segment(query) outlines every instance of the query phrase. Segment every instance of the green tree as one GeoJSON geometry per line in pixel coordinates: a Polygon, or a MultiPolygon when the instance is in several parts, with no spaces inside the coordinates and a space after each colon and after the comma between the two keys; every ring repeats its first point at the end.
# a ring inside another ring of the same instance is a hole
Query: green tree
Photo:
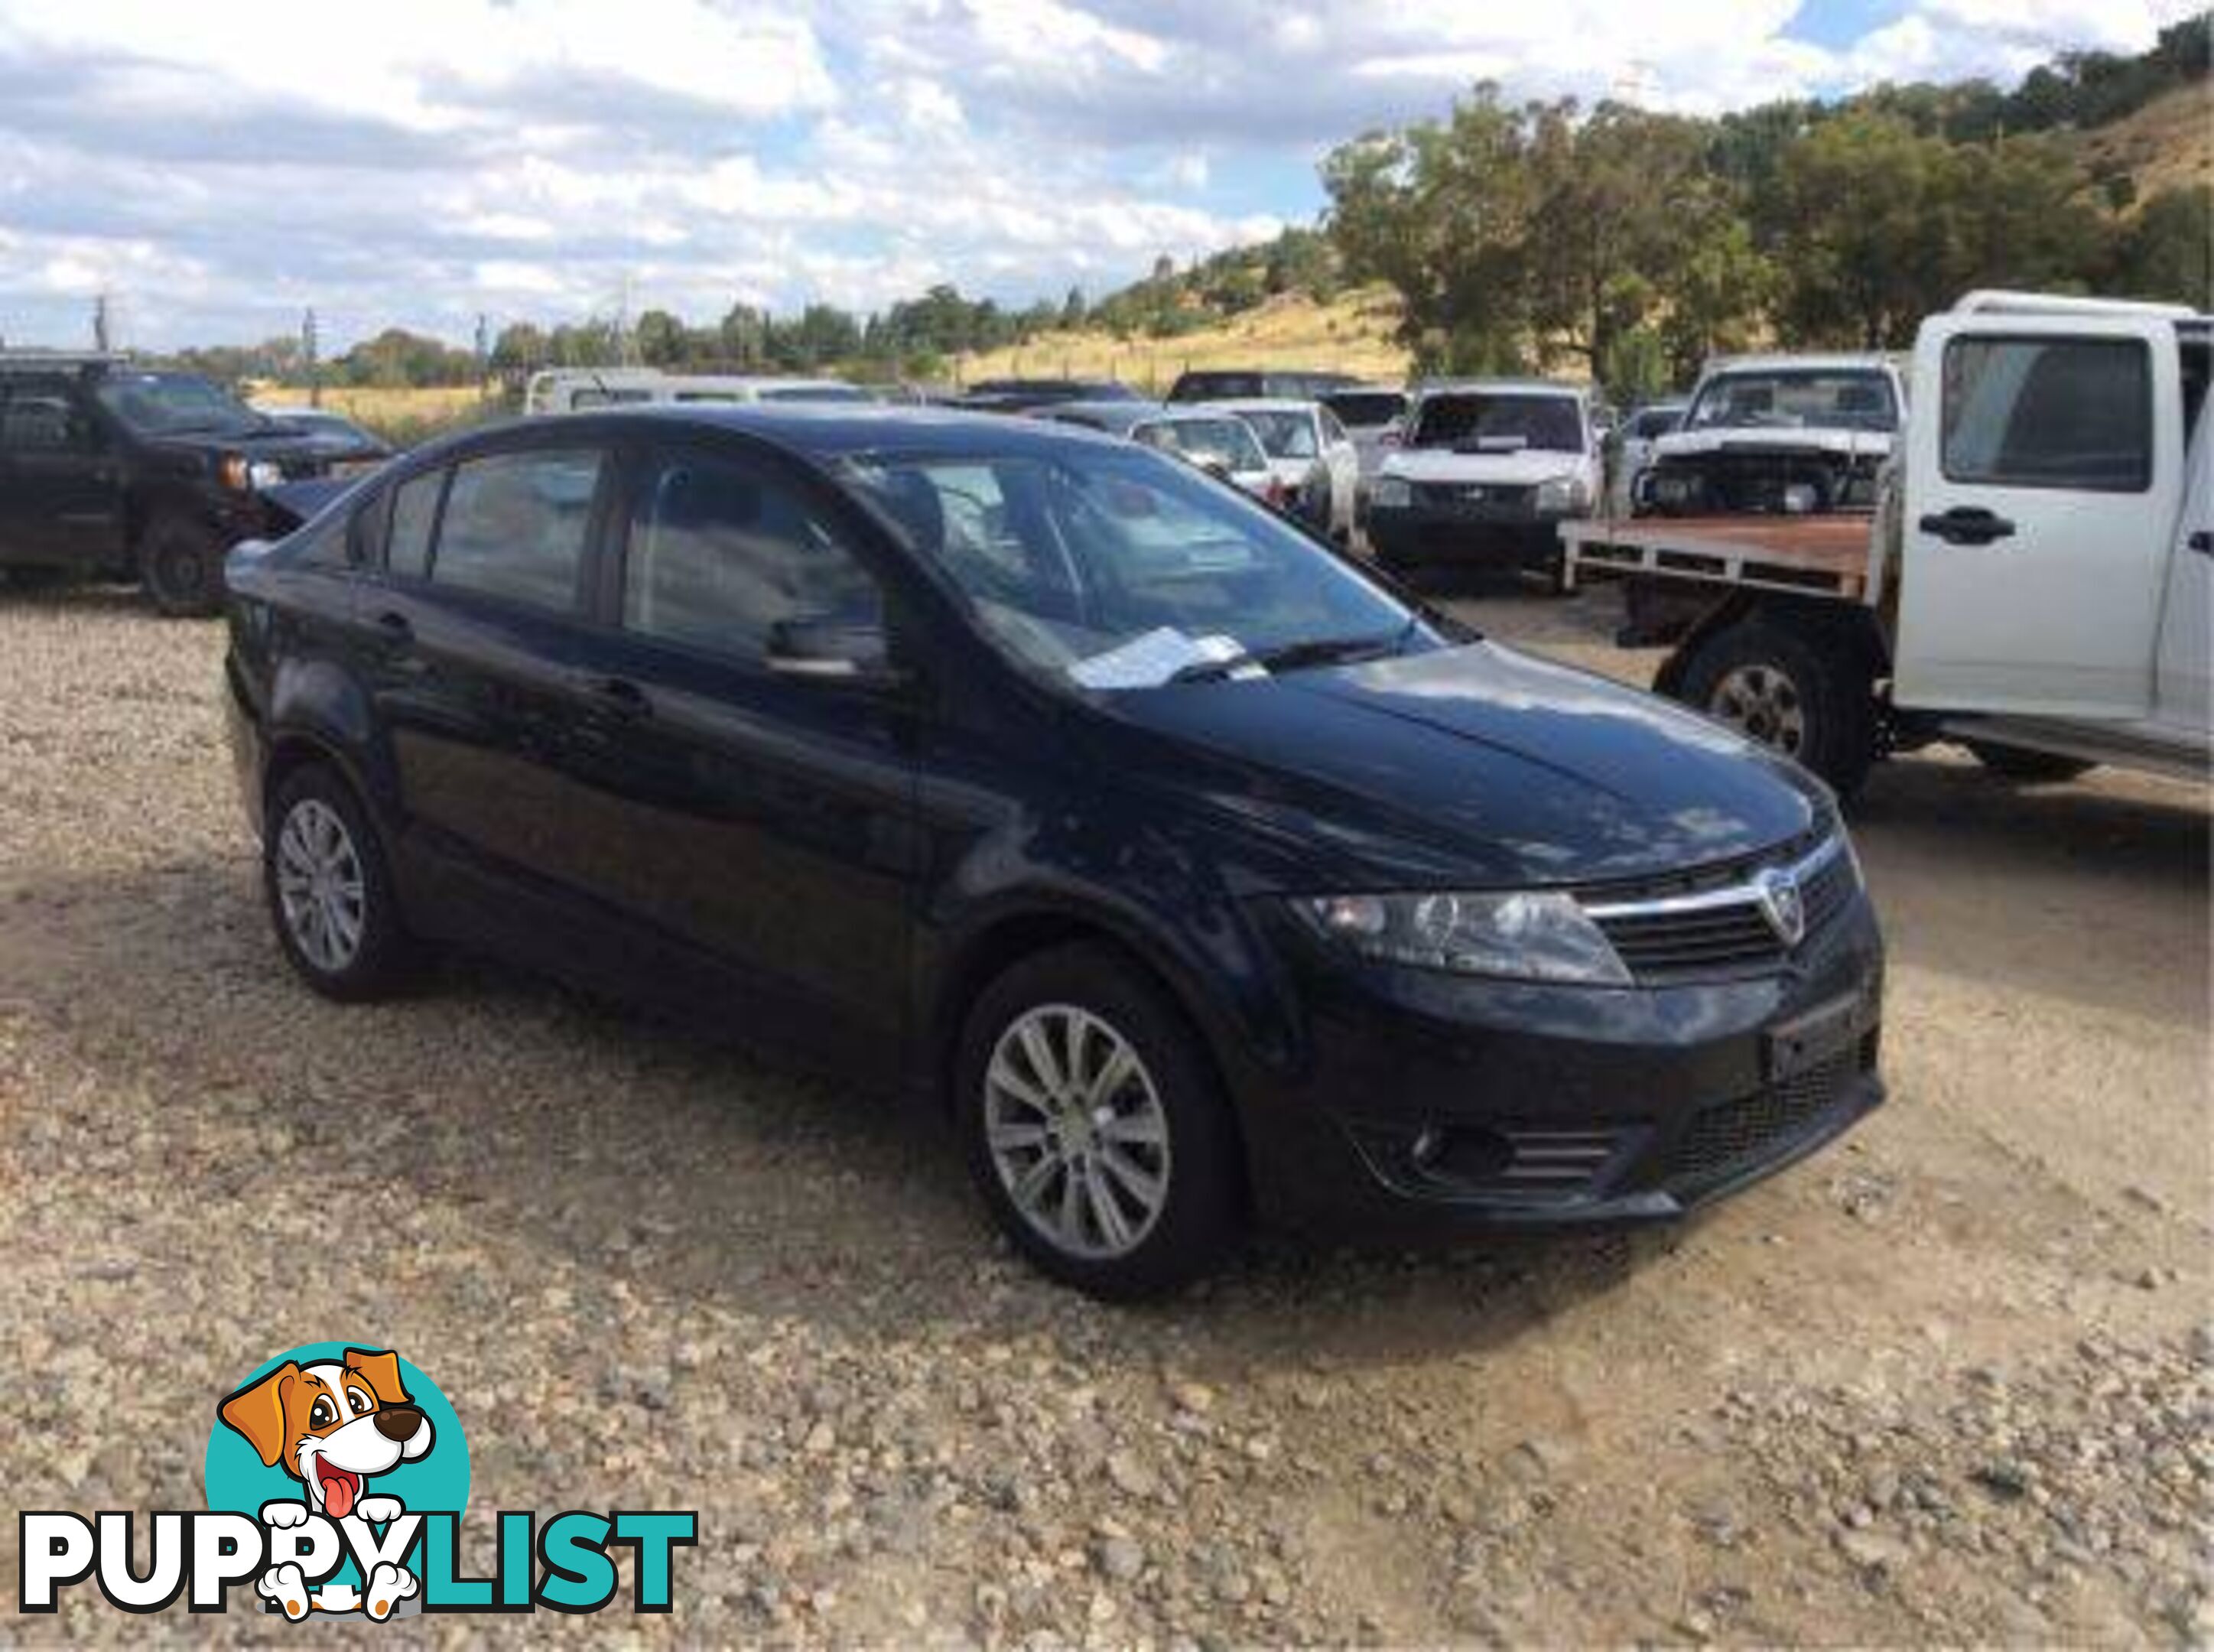
{"type": "Polygon", "coordinates": [[[2163,190],[2151,197],[2120,236],[2113,285],[2128,296],[2186,303],[2201,309],[2214,308],[2214,188],[2200,184],[2163,190]]]}

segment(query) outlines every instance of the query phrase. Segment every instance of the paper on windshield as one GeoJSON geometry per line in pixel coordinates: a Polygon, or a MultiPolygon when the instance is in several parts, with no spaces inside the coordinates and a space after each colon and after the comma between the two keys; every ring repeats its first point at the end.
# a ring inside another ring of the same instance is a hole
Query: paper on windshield
{"type": "Polygon", "coordinates": [[[1235,659],[1245,651],[1234,638],[1219,633],[1194,638],[1170,627],[1161,627],[1105,652],[1073,663],[1067,668],[1071,677],[1086,688],[1110,690],[1160,686],[1188,666],[1235,659]]]}

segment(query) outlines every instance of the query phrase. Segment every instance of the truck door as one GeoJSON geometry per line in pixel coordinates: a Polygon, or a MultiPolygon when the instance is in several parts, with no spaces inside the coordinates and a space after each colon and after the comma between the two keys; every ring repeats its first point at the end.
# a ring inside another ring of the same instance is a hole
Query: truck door
{"type": "Polygon", "coordinates": [[[2210,447],[2207,420],[2203,411],[2191,446],[2186,502],[2174,536],[2158,645],[2155,720],[2204,738],[2214,723],[2210,715],[2210,616],[2214,615],[2214,447],[2210,447]]]}
{"type": "Polygon", "coordinates": [[[1908,423],[1895,698],[1905,707],[2077,718],[2143,719],[2152,714],[2155,643],[2184,470],[2179,365],[2174,322],[2135,316],[1961,315],[1937,315],[1922,325],[1914,360],[1915,407],[1908,423]]]}
{"type": "Polygon", "coordinates": [[[0,382],[0,534],[9,555],[24,562],[91,572],[109,568],[120,560],[125,539],[122,489],[107,436],[89,417],[67,376],[12,376],[0,382]]]}

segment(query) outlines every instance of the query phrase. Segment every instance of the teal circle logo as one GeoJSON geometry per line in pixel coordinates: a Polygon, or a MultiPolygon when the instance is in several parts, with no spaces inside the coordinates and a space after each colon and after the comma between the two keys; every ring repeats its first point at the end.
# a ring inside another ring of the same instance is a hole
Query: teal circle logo
{"type": "MultiPolygon", "coordinates": [[[[279,1514],[279,1525],[316,1515],[337,1521],[357,1516],[376,1525],[405,1514],[464,1513],[471,1484],[468,1447],[458,1416],[443,1392],[419,1367],[394,1352],[370,1343],[329,1341],[303,1345],[266,1361],[217,1404],[204,1462],[207,1508],[260,1519],[267,1504],[293,1505],[279,1514]]],[[[326,1583],[358,1590],[362,1579],[350,1557],[326,1583]]],[[[419,1563],[420,1536],[411,1545],[408,1564],[419,1563]]]]}

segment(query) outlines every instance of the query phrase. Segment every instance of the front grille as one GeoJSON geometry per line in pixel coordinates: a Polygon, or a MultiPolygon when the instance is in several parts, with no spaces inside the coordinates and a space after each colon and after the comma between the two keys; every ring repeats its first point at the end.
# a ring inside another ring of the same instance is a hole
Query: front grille
{"type": "Polygon", "coordinates": [[[1647,980],[1696,973],[1761,968],[1777,964],[1786,955],[1783,942],[1758,906],[1751,901],[1682,914],[1605,918],[1597,921],[1626,968],[1637,978],[1647,980]]]}
{"type": "Polygon", "coordinates": [[[1422,482],[1415,484],[1412,495],[1418,505],[1441,512],[1491,517],[1527,512],[1534,489],[1527,486],[1450,482],[1422,482]]]}
{"type": "Polygon", "coordinates": [[[1856,885],[1852,863],[1841,838],[1832,836],[1814,845],[1738,863],[1715,875],[1673,881],[1665,887],[1585,900],[1586,909],[1636,980],[1648,984],[1758,972],[1779,968],[1791,950],[1771,918],[1753,881],[1765,867],[1786,870],[1795,878],[1805,921],[1800,945],[1820,933],[1849,906],[1856,885]]]}
{"type": "Polygon", "coordinates": [[[1719,1180],[1752,1164],[1779,1142],[1796,1134],[1839,1100],[1862,1062],[1861,1048],[1856,1044],[1791,1077],[1747,1097],[1710,1107],[1695,1115],[1669,1150],[1666,1176],[1670,1182],[1696,1184],[1719,1180]]]}

